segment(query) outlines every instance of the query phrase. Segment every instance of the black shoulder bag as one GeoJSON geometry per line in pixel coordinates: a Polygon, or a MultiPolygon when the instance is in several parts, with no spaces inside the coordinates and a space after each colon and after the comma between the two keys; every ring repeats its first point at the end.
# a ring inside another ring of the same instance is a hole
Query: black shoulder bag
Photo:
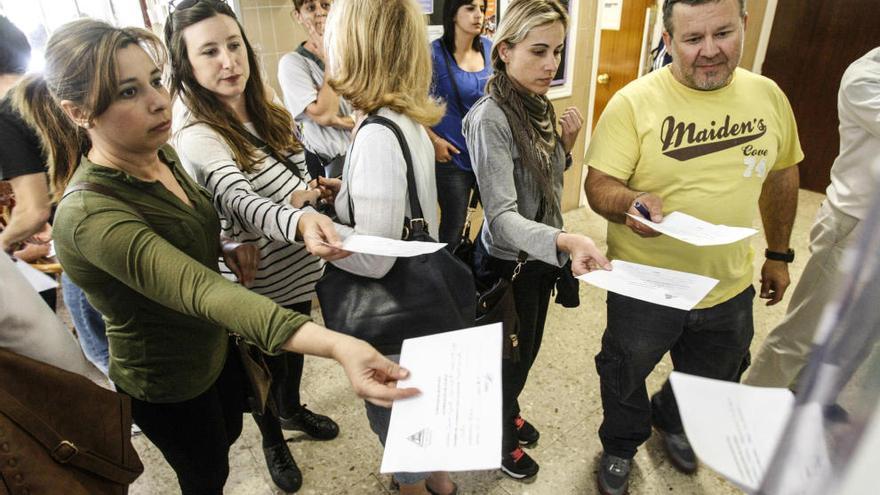
{"type": "MultiPolygon", "coordinates": [[[[434,253],[406,258],[398,258],[389,272],[380,280],[353,274],[328,263],[323,275],[317,284],[316,289],[324,320],[327,327],[367,341],[384,354],[399,354],[402,340],[471,327],[475,324],[475,286],[470,268],[444,248],[434,253]]],[[[404,240],[435,242],[429,235],[418,196],[411,154],[402,132],[393,121],[373,114],[362,125],[376,124],[385,126],[395,134],[406,162],[408,197],[412,219],[404,219],[404,240]]],[[[353,203],[349,199],[350,219],[354,218],[353,203]]]]}

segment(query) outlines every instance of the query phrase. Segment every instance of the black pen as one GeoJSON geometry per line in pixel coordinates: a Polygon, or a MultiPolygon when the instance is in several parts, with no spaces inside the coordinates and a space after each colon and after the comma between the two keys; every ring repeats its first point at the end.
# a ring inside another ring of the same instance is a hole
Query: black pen
{"type": "Polygon", "coordinates": [[[650,221],[651,221],[651,218],[650,213],[647,207],[637,200],[634,204],[634,208],[646,219],[650,221]]]}

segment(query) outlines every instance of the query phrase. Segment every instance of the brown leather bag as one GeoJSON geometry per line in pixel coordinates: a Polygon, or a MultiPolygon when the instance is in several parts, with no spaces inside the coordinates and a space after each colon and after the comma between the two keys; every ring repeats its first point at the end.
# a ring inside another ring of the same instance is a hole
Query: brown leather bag
{"type": "Polygon", "coordinates": [[[34,495],[63,493],[69,495],[126,494],[129,486],[143,471],[143,466],[131,443],[131,403],[128,397],[99,387],[84,377],[0,348],[0,495],[34,495]]]}

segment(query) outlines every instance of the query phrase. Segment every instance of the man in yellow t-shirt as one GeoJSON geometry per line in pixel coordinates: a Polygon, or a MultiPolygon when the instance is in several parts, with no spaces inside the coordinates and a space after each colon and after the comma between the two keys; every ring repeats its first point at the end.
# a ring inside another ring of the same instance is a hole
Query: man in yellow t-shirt
{"type": "Polygon", "coordinates": [[[769,79],[738,68],[746,19],[743,0],[666,0],[664,7],[664,40],[673,57],[673,64],[628,84],[612,98],[600,119],[587,154],[589,172],[585,186],[591,208],[608,220],[608,257],[717,278],[720,282],[692,311],[684,311],[608,293],[608,322],[596,363],[600,378],[604,417],[599,433],[604,448],[598,479],[602,494],[625,493],[632,459],[639,445],[650,436],[652,423],[663,434],[666,450],[674,464],[685,473],[696,470],[696,459],[685,436],[669,382],[649,401],[644,381],[665,353],[670,351],[676,371],[737,382],[748,360],[748,350],[753,333],[752,310],[752,253],[749,239],[723,246],[697,247],[658,233],[627,217],[625,213],[643,216],[634,205],[641,203],[653,222],[661,221],[664,213],[679,211],[715,224],[752,227],[760,208],[770,257],[762,268],[760,297],[774,304],[780,301],[789,283],[787,260],[794,258],[788,244],[797,203],[798,175],[796,164],[803,159],[793,114],[784,93],[769,79]]]}

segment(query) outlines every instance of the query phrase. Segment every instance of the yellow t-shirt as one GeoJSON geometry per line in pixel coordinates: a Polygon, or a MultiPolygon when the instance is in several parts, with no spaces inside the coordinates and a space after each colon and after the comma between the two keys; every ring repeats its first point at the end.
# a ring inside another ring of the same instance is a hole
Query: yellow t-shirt
{"type": "MultiPolygon", "coordinates": [[[[758,216],[758,200],[766,174],[797,164],[803,158],[793,114],[786,97],[773,81],[742,69],[737,69],[730,84],[715,91],[694,90],[678,82],[667,67],[634,81],[615,94],[602,114],[587,152],[586,161],[590,166],[626,182],[630,189],[654,193],[662,197],[664,214],[679,211],[716,224],[751,227],[758,216]]],[[[613,258],[708,276],[719,280],[718,284],[696,307],[711,307],[732,298],[752,283],[752,250],[748,239],[722,246],[697,247],[667,236],[641,238],[623,224],[608,223],[608,255],[613,258]]]]}

